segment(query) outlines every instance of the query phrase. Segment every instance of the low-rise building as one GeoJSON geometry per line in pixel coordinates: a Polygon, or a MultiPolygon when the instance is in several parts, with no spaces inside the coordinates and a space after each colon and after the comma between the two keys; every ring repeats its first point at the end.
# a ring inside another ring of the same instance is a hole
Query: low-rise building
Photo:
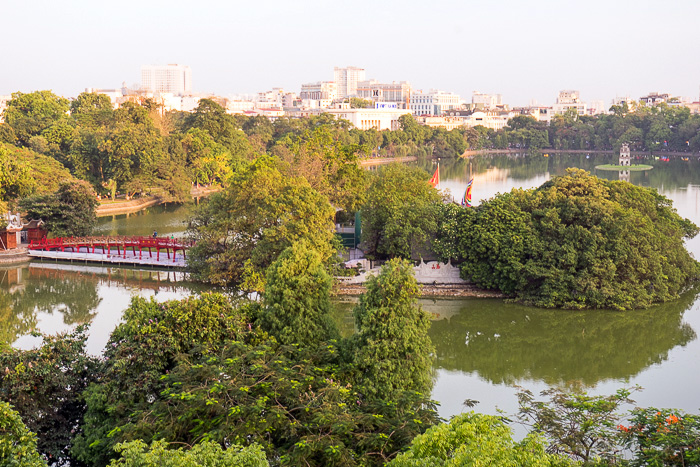
{"type": "Polygon", "coordinates": [[[668,93],[649,92],[649,94],[645,96],[639,97],[639,101],[647,105],[654,105],[659,104],[663,102],[668,102],[671,97],[668,93]]]}
{"type": "Polygon", "coordinates": [[[328,113],[332,115],[337,119],[343,119],[348,121],[356,128],[363,130],[375,129],[380,131],[383,130],[397,130],[401,128],[398,119],[403,115],[410,115],[411,111],[407,109],[400,109],[396,103],[376,103],[375,108],[361,109],[352,109],[348,103],[342,103],[321,111],[317,111],[318,114],[323,113],[328,113]]]}
{"type": "Polygon", "coordinates": [[[522,108],[514,109],[515,112],[523,115],[530,116],[534,118],[539,122],[546,122],[548,125],[551,121],[551,119],[553,112],[551,107],[533,105],[535,106],[531,106],[522,108]]]}
{"type": "Polygon", "coordinates": [[[507,125],[509,120],[515,116],[515,112],[482,111],[475,111],[464,120],[465,125],[470,127],[481,126],[495,130],[503,129],[507,125]]]}
{"type": "Polygon", "coordinates": [[[448,131],[465,126],[465,118],[461,116],[438,116],[425,115],[416,117],[417,122],[432,128],[446,128],[448,131]]]}

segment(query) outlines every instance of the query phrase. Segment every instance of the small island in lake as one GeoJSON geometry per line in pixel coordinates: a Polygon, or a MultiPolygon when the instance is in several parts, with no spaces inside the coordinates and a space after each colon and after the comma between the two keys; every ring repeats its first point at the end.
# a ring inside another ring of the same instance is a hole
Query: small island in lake
{"type": "Polygon", "coordinates": [[[621,171],[619,170],[632,171],[643,171],[652,169],[654,166],[643,164],[631,164],[630,161],[631,161],[629,145],[625,143],[621,145],[619,160],[619,165],[609,164],[599,165],[595,167],[598,170],[621,171]]]}

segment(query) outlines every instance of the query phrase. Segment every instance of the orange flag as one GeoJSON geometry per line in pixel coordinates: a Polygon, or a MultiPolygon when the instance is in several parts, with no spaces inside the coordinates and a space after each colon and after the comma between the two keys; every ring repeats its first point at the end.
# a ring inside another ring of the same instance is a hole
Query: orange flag
{"type": "Polygon", "coordinates": [[[438,166],[436,170],[431,178],[429,182],[433,187],[437,187],[438,186],[440,182],[439,171],[439,163],[438,166]]]}

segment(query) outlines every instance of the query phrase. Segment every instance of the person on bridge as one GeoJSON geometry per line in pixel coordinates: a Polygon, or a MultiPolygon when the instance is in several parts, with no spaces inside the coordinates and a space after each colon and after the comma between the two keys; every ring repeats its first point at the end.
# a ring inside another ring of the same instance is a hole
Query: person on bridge
{"type": "Polygon", "coordinates": [[[157,231],[154,230],[153,234],[153,238],[156,239],[157,237],[157,231]]]}

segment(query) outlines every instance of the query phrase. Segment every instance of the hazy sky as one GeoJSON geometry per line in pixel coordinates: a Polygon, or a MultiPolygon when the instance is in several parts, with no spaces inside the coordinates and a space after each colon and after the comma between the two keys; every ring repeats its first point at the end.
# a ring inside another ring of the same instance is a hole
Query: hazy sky
{"type": "Polygon", "coordinates": [[[416,90],[434,88],[455,92],[470,101],[472,91],[502,94],[506,103],[525,106],[532,98],[543,104],[552,104],[560,89],[579,89],[583,100],[604,100],[607,105],[615,95],[637,98],[653,90],[697,99],[700,88],[700,0],[576,0],[420,0],[357,0],[157,1],[0,0],[0,95],[44,89],[74,97],[87,87],[112,88],[140,82],[140,65],[177,63],[191,66],[194,91],[225,95],[263,91],[277,86],[299,93],[301,83],[333,79],[332,67],[353,65],[365,68],[367,77],[383,81],[408,80],[416,90]]]}

